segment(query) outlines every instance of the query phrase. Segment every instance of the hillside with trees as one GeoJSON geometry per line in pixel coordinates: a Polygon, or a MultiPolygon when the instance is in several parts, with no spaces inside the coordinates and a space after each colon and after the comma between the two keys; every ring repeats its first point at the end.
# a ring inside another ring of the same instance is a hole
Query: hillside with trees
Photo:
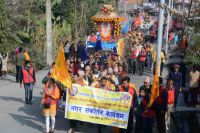
{"type": "MultiPolygon", "coordinates": [[[[41,65],[46,65],[46,4],[46,0],[1,0],[0,3],[0,53],[7,51],[13,53],[16,48],[20,46],[28,50],[31,56],[33,61],[37,67],[41,67],[41,65]]],[[[99,9],[103,4],[113,4],[114,0],[55,0],[51,0],[51,10],[52,32],[52,44],[54,56],[59,46],[64,43],[65,40],[70,40],[76,42],[79,40],[85,40],[85,36],[93,29],[93,24],[91,18],[99,9]]]]}

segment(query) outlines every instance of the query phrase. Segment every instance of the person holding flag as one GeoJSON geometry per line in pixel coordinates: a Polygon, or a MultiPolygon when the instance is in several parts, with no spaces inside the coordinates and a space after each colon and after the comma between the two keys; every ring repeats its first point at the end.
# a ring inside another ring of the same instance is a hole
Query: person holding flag
{"type": "Polygon", "coordinates": [[[46,133],[49,133],[50,130],[50,133],[54,133],[55,123],[56,120],[55,119],[56,114],[57,110],[57,100],[60,96],[59,90],[54,79],[50,78],[50,79],[47,84],[46,86],[45,84],[43,97],[41,103],[42,105],[43,103],[43,113],[46,118],[46,133]],[[51,123],[51,131],[49,127],[50,125],[50,121],[51,123]],[[50,120],[51,117],[51,122],[50,120]]]}
{"type": "Polygon", "coordinates": [[[168,105],[168,92],[166,86],[163,85],[163,81],[162,77],[159,77],[159,85],[160,83],[159,91],[159,95],[156,99],[154,103],[155,105],[155,116],[157,124],[158,133],[166,133],[166,126],[165,119],[165,115],[167,111],[168,105]]]}
{"type": "MultiPolygon", "coordinates": [[[[70,73],[69,73],[66,61],[63,47],[60,47],[55,64],[54,64],[52,69],[51,72],[51,79],[53,79],[57,82],[60,82],[63,86],[64,87],[70,90],[72,89],[72,81],[70,73]]],[[[48,124],[49,117],[46,117],[46,119],[47,133],[48,133],[48,129],[49,123],[48,124]]],[[[53,116],[53,122],[55,122],[54,120],[55,116],[54,118],[55,113],[51,114],[53,115],[50,114],[50,116],[53,116]]],[[[53,82],[52,83],[53,85],[51,86],[55,86],[57,89],[57,85],[53,82]]],[[[54,128],[54,123],[52,123],[52,127],[54,128]]],[[[56,100],[60,97],[57,95],[58,97],[57,96],[56,100]]],[[[47,98],[48,97],[48,93],[47,92],[45,95],[47,94],[47,98]]],[[[48,113],[50,111],[47,111],[47,115],[48,113]]],[[[65,92],[68,93],[68,91],[65,92]]],[[[49,116],[48,114],[47,116],[49,116]]],[[[59,90],[58,91],[59,93],[59,90]]]]}
{"type": "Polygon", "coordinates": [[[142,127],[141,132],[144,133],[152,133],[155,114],[155,112],[152,105],[149,106],[150,101],[151,99],[151,95],[152,95],[150,91],[148,92],[150,93],[145,92],[145,95],[142,100],[141,105],[141,113],[142,123],[142,127]]]}
{"type": "Polygon", "coordinates": [[[151,91],[149,91],[145,92],[145,95],[142,101],[141,106],[142,104],[141,108],[142,114],[141,112],[142,120],[142,133],[152,133],[155,114],[155,106],[154,108],[155,104],[154,103],[156,99],[159,95],[159,83],[158,68],[159,64],[158,66],[157,64],[155,74],[153,79],[153,83],[151,91]]]}

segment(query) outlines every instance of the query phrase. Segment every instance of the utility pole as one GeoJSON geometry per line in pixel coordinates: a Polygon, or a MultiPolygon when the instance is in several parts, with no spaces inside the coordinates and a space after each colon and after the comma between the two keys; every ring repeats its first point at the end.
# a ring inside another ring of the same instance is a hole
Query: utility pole
{"type": "Polygon", "coordinates": [[[171,6],[172,10],[174,7],[173,2],[174,4],[174,0],[172,0],[171,2],[171,6]]]}
{"type": "MultiPolygon", "coordinates": [[[[168,44],[169,38],[168,40],[169,35],[169,31],[170,19],[170,13],[168,9],[167,12],[167,25],[166,34],[166,38],[165,51],[166,55],[168,51],[168,44]]],[[[168,4],[168,8],[171,8],[171,1],[173,0],[169,0],[168,4]]]]}
{"type": "Polygon", "coordinates": [[[47,53],[47,65],[51,66],[49,65],[51,65],[53,61],[52,56],[52,26],[51,11],[51,0],[46,0],[46,32],[47,36],[46,37],[47,53]]]}
{"type": "Polygon", "coordinates": [[[163,6],[165,2],[165,0],[160,0],[160,7],[159,12],[158,27],[158,33],[157,37],[158,35],[157,44],[157,50],[156,54],[157,52],[156,56],[157,54],[156,59],[156,65],[157,63],[159,70],[158,68],[158,73],[160,77],[160,66],[161,52],[162,43],[163,29],[164,14],[164,8],[163,6]]]}
{"type": "MultiPolygon", "coordinates": [[[[129,16],[127,14],[127,2],[129,1],[125,1],[125,14],[126,20],[129,25],[129,16]]],[[[125,26],[126,24],[127,23],[124,24],[125,26]]]]}

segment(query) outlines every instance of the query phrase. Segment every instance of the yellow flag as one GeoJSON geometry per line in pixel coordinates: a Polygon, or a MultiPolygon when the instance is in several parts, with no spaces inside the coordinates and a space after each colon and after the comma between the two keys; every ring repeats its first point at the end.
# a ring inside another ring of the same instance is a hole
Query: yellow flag
{"type": "Polygon", "coordinates": [[[149,105],[148,106],[150,107],[158,96],[159,96],[159,83],[160,85],[159,80],[158,71],[159,67],[157,66],[159,66],[157,63],[155,73],[153,80],[153,83],[151,91],[151,95],[149,105]]]}
{"type": "Polygon", "coordinates": [[[64,51],[63,47],[60,47],[57,57],[55,64],[52,71],[51,77],[63,84],[63,85],[69,89],[71,89],[72,85],[72,82],[71,77],[68,71],[67,65],[65,60],[64,51]]]}
{"type": "Polygon", "coordinates": [[[24,52],[25,60],[31,61],[29,54],[26,52],[24,52]]]}

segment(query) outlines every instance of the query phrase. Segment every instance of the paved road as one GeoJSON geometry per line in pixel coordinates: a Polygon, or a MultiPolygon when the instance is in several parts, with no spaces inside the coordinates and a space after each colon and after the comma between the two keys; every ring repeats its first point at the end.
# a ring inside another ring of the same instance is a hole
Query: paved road
{"type": "MultiPolygon", "coordinates": [[[[19,133],[41,133],[45,131],[45,119],[42,115],[41,113],[40,102],[42,94],[42,89],[43,85],[40,82],[41,80],[47,72],[48,71],[41,71],[36,74],[36,77],[38,82],[35,87],[34,90],[34,96],[33,100],[34,104],[32,105],[26,105],[24,102],[24,89],[19,87],[19,84],[15,83],[15,79],[14,76],[9,75],[6,79],[0,80],[1,91],[0,96],[0,133],[10,133],[14,132],[19,133]]],[[[55,131],[57,133],[66,133],[69,124],[67,119],[64,119],[64,112],[58,112],[58,116],[56,120],[56,124],[55,131]]],[[[97,132],[97,130],[96,126],[92,126],[88,124],[86,124],[78,131],[88,133],[93,133],[97,132]]],[[[103,129],[106,133],[111,131],[111,127],[107,127],[103,129]]]]}
{"type": "MultiPolygon", "coordinates": [[[[14,132],[19,133],[41,133],[45,131],[45,120],[41,113],[40,102],[41,98],[41,94],[43,86],[41,83],[41,80],[47,72],[48,71],[41,71],[36,74],[37,81],[38,81],[34,89],[34,98],[33,100],[34,104],[32,105],[26,105],[24,102],[24,89],[19,87],[19,84],[15,83],[15,79],[14,76],[9,75],[6,79],[2,80],[0,80],[0,121],[0,133],[10,133],[14,132]]],[[[64,117],[64,112],[59,112],[56,121],[55,133],[66,133],[66,131],[68,127],[68,121],[62,117],[64,117]]],[[[144,76],[131,76],[131,80],[136,84],[137,88],[142,85],[145,78],[145,76],[152,76],[152,74],[148,72],[145,71],[145,72],[144,76]]],[[[96,126],[92,126],[87,124],[84,127],[79,130],[80,132],[89,133],[93,133],[97,132],[97,130],[96,126]]],[[[108,127],[104,128],[104,133],[108,132],[109,133],[111,132],[111,127],[108,127]]],[[[163,74],[164,72],[164,78],[167,74],[167,69],[165,68],[163,74]]]]}

